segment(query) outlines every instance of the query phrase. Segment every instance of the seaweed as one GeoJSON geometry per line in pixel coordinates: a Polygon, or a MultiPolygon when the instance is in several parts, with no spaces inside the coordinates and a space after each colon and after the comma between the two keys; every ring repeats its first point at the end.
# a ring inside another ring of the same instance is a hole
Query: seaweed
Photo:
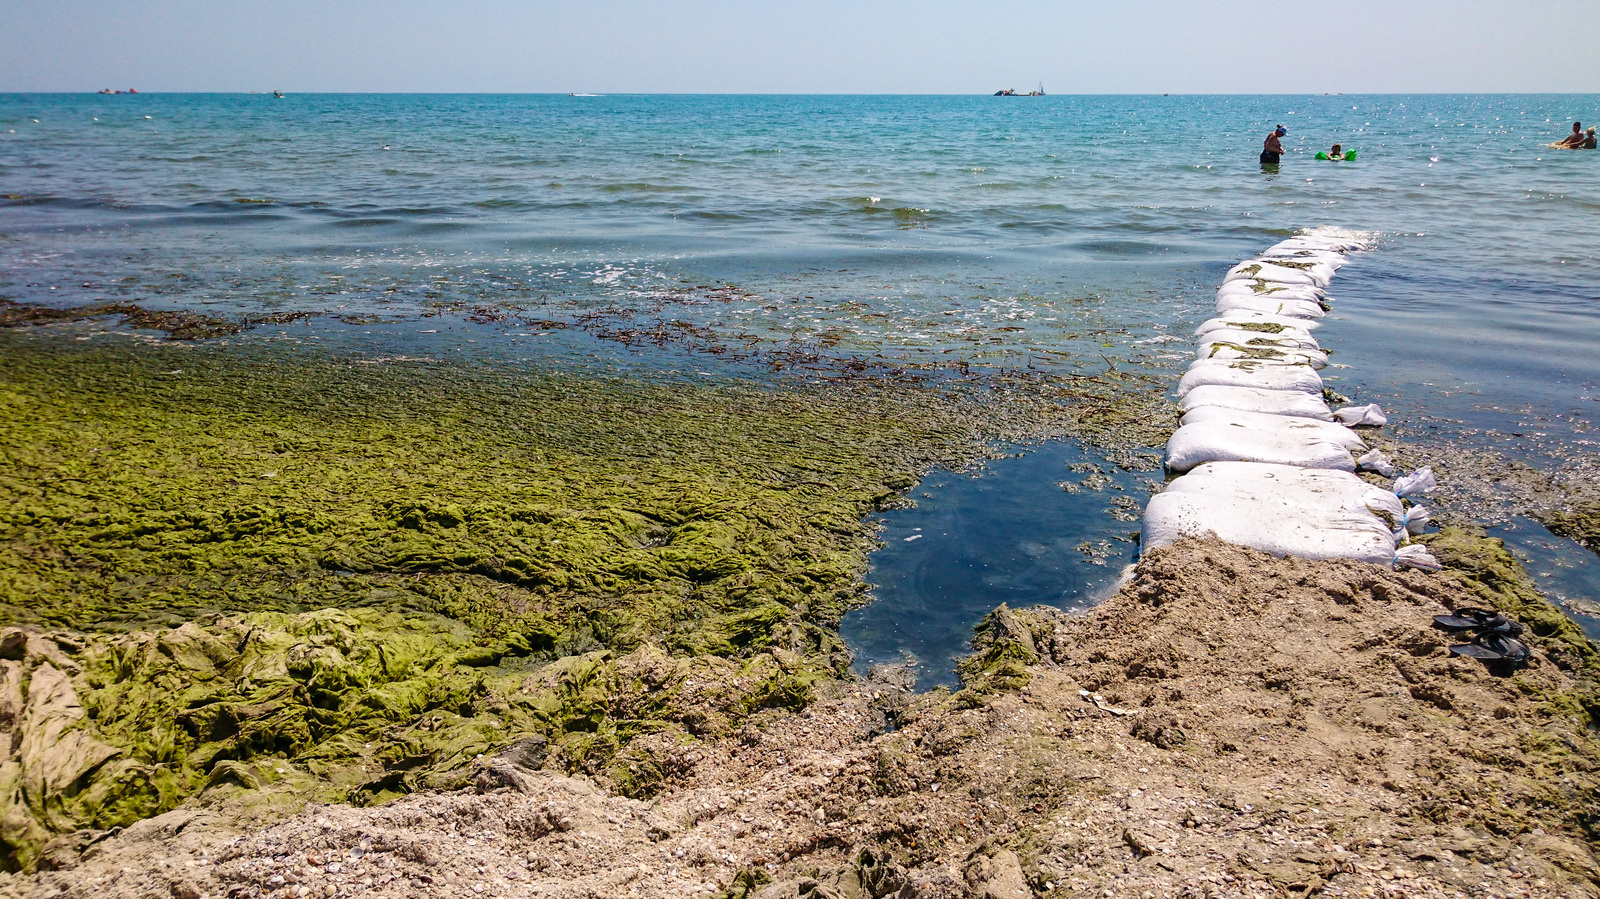
{"type": "Polygon", "coordinates": [[[1581,543],[1592,551],[1600,554],[1600,503],[1590,502],[1578,502],[1565,509],[1552,510],[1535,513],[1535,517],[1553,533],[1581,543]]]}
{"type": "Polygon", "coordinates": [[[163,331],[174,340],[200,340],[233,335],[266,324],[282,324],[317,315],[313,312],[282,312],[231,320],[182,310],[153,310],[128,302],[103,302],[74,307],[60,308],[0,298],[0,328],[14,328],[64,322],[74,322],[119,315],[123,325],[138,329],[163,331]]]}

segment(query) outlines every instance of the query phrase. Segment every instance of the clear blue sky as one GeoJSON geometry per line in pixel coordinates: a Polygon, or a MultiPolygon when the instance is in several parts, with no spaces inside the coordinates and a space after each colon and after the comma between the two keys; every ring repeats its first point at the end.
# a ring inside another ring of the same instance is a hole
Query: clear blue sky
{"type": "Polygon", "coordinates": [[[0,0],[0,91],[87,91],[109,86],[150,91],[609,92],[976,93],[1043,83],[1052,93],[1600,92],[1600,0],[1215,0],[1079,0],[817,0],[805,3],[749,0],[455,0],[0,0]]]}

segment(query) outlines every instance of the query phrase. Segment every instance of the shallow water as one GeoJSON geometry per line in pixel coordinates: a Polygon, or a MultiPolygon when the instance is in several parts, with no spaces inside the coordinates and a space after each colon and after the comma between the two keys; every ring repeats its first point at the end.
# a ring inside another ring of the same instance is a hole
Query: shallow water
{"type": "Polygon", "coordinates": [[[1136,559],[1137,518],[1156,481],[1129,473],[1067,441],[1054,441],[1014,456],[993,461],[980,471],[966,474],[935,472],[913,491],[918,506],[881,515],[883,549],[875,554],[869,579],[874,585],[875,602],[846,616],[841,631],[856,649],[856,669],[863,674],[880,663],[908,663],[920,688],[955,683],[955,659],[971,650],[972,624],[1003,602],[1016,609],[1040,604],[1083,609],[1114,584],[1125,566],[1136,559]]]}
{"type": "MultiPolygon", "coordinates": [[[[1490,450],[1546,468],[1596,455],[1600,335],[1600,153],[1546,150],[1545,144],[1600,113],[1600,95],[1525,95],[1130,97],[460,96],[0,95],[0,298],[63,305],[106,299],[232,315],[311,310],[322,317],[250,333],[243,340],[319,343],[338,353],[471,355],[496,364],[576,364],[622,373],[642,367],[762,377],[795,351],[886,366],[1077,373],[1140,364],[1175,383],[1224,270],[1300,228],[1329,225],[1376,232],[1378,247],[1340,270],[1321,341],[1337,352],[1326,378],[1357,401],[1376,401],[1438,446],[1490,450]],[[1290,127],[1287,161],[1273,173],[1255,163],[1262,135],[1279,121],[1290,127]],[[1337,140],[1361,155],[1352,163],[1314,162],[1311,154],[1337,140]]],[[[932,670],[1008,585],[991,589],[981,575],[1021,552],[996,534],[964,555],[936,555],[892,537],[873,565],[884,610],[908,596],[903,641],[860,635],[865,659],[913,650],[932,670]]],[[[924,506],[950,516],[1014,476],[1013,520],[1058,520],[1041,545],[1068,549],[1113,521],[1098,511],[1057,512],[1052,462],[997,463],[990,483],[951,478],[922,488],[924,506]]],[[[1063,561],[1045,593],[1069,605],[1094,586],[1063,561]]]]}

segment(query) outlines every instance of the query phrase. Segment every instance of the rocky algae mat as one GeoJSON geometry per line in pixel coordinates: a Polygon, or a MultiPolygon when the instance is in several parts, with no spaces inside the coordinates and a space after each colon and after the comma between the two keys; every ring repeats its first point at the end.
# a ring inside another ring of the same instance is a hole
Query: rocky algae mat
{"type": "Polygon", "coordinates": [[[0,831],[6,868],[30,867],[50,834],[126,824],[221,783],[260,785],[263,798],[379,800],[421,786],[455,783],[465,762],[520,741],[564,769],[601,775],[626,795],[648,795],[665,776],[666,749],[727,730],[759,709],[803,705],[815,680],[846,675],[848,654],[834,631],[845,609],[864,601],[866,556],[875,544],[867,512],[897,501],[929,465],[959,466],[984,455],[991,441],[1035,433],[1065,415],[1054,405],[871,384],[781,388],[734,382],[625,381],[400,360],[371,361],[99,338],[85,342],[0,332],[0,623],[5,623],[0,725],[23,736],[0,775],[7,810],[0,831]]]}

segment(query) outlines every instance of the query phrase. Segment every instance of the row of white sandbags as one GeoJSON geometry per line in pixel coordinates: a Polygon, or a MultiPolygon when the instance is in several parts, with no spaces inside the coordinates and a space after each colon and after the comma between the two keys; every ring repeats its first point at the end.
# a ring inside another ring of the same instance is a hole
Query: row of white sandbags
{"type": "MultiPolygon", "coordinates": [[[[1355,475],[1358,466],[1382,470],[1390,465],[1379,451],[1370,451],[1349,425],[1380,425],[1386,421],[1376,405],[1329,410],[1319,373],[1329,358],[1312,334],[1328,307],[1323,291],[1349,251],[1365,248],[1361,242],[1310,235],[1289,239],[1230,270],[1218,292],[1217,316],[1198,327],[1198,356],[1178,385],[1185,416],[1168,444],[1167,467],[1183,474],[1151,500],[1144,513],[1143,546],[1163,546],[1184,535],[1214,534],[1222,539],[1279,554],[1316,558],[1351,558],[1388,565],[1397,561],[1397,543],[1427,523],[1427,511],[1418,506],[1408,510],[1396,492],[1374,487],[1355,475]]],[[[1398,561],[1425,564],[1410,547],[1399,554],[1398,561]]]]}
{"type": "Polygon", "coordinates": [[[1353,472],[1357,468],[1352,453],[1366,449],[1356,434],[1335,423],[1322,428],[1295,425],[1300,420],[1334,423],[1336,416],[1323,399],[1323,383],[1318,371],[1327,365],[1328,356],[1312,334],[1326,305],[1322,291],[1343,261],[1343,252],[1363,246],[1357,242],[1309,235],[1288,240],[1230,270],[1218,292],[1217,316],[1200,326],[1197,359],[1179,382],[1178,391],[1186,416],[1168,444],[1167,466],[1179,473],[1209,461],[1246,461],[1353,472]],[[1228,410],[1238,415],[1195,417],[1196,410],[1228,410]]]}

